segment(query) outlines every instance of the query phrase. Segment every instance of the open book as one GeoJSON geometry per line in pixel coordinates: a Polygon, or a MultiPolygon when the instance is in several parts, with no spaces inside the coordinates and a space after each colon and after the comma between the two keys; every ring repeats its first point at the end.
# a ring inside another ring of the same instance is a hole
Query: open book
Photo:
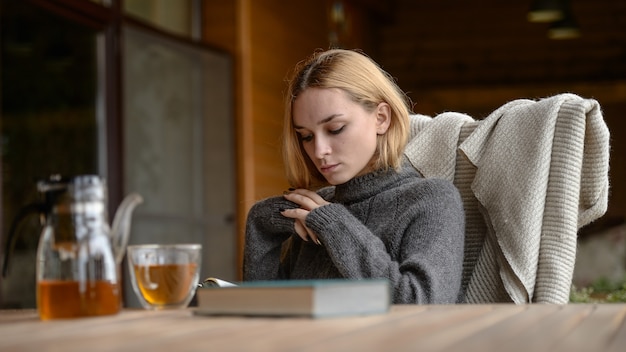
{"type": "Polygon", "coordinates": [[[359,315],[380,314],[388,312],[391,302],[390,286],[387,280],[379,279],[346,280],[342,279],[322,280],[289,280],[244,282],[236,284],[217,279],[213,279],[196,290],[198,305],[194,312],[198,315],[238,315],[261,316],[306,316],[316,318],[352,315],[359,315]]]}
{"type": "Polygon", "coordinates": [[[210,278],[206,278],[203,282],[198,285],[199,288],[220,287],[228,287],[237,286],[236,284],[228,281],[222,280],[217,278],[209,277],[210,278]]]}

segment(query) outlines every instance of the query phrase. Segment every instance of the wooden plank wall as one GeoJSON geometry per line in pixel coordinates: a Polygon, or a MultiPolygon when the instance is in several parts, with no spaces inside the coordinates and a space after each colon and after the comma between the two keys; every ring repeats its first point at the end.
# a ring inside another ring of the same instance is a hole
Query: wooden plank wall
{"type": "Polygon", "coordinates": [[[205,21],[203,32],[209,42],[233,53],[235,68],[235,123],[237,134],[237,175],[238,212],[237,219],[239,238],[241,245],[247,211],[254,202],[268,196],[280,194],[288,187],[285,179],[280,149],[283,112],[283,96],[286,86],[286,77],[295,64],[309,55],[316,49],[328,47],[327,16],[327,2],[305,1],[289,2],[278,0],[266,0],[262,1],[244,0],[230,1],[208,0],[204,11],[205,21]]]}

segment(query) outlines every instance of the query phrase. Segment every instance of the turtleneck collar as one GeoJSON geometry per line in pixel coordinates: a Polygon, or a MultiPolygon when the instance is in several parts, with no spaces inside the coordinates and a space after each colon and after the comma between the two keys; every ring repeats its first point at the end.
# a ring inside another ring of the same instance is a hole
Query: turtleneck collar
{"type": "Polygon", "coordinates": [[[334,198],[333,201],[344,204],[348,204],[361,201],[370,198],[384,190],[390,189],[407,178],[419,176],[419,173],[409,165],[404,164],[399,171],[393,169],[376,171],[356,177],[343,184],[335,186],[334,198]]]}

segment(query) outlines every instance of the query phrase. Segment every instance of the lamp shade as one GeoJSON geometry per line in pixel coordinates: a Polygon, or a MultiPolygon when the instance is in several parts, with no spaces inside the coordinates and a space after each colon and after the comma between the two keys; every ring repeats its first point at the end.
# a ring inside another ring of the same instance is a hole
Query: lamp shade
{"type": "Polygon", "coordinates": [[[548,30],[548,34],[547,34],[550,39],[571,39],[581,37],[580,29],[578,25],[571,12],[572,11],[567,11],[562,19],[551,24],[548,30]]]}
{"type": "Polygon", "coordinates": [[[552,22],[560,20],[565,17],[564,11],[566,3],[562,0],[533,0],[529,11],[527,15],[528,21],[533,22],[552,22]]]}

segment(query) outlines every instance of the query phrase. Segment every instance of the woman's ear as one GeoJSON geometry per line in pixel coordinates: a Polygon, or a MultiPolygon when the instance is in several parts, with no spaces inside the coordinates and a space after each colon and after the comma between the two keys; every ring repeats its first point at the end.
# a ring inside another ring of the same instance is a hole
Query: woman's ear
{"type": "Polygon", "coordinates": [[[376,120],[377,118],[376,125],[377,123],[376,129],[378,135],[382,135],[386,133],[390,125],[391,121],[391,109],[388,103],[382,102],[377,105],[376,111],[376,120]]]}

